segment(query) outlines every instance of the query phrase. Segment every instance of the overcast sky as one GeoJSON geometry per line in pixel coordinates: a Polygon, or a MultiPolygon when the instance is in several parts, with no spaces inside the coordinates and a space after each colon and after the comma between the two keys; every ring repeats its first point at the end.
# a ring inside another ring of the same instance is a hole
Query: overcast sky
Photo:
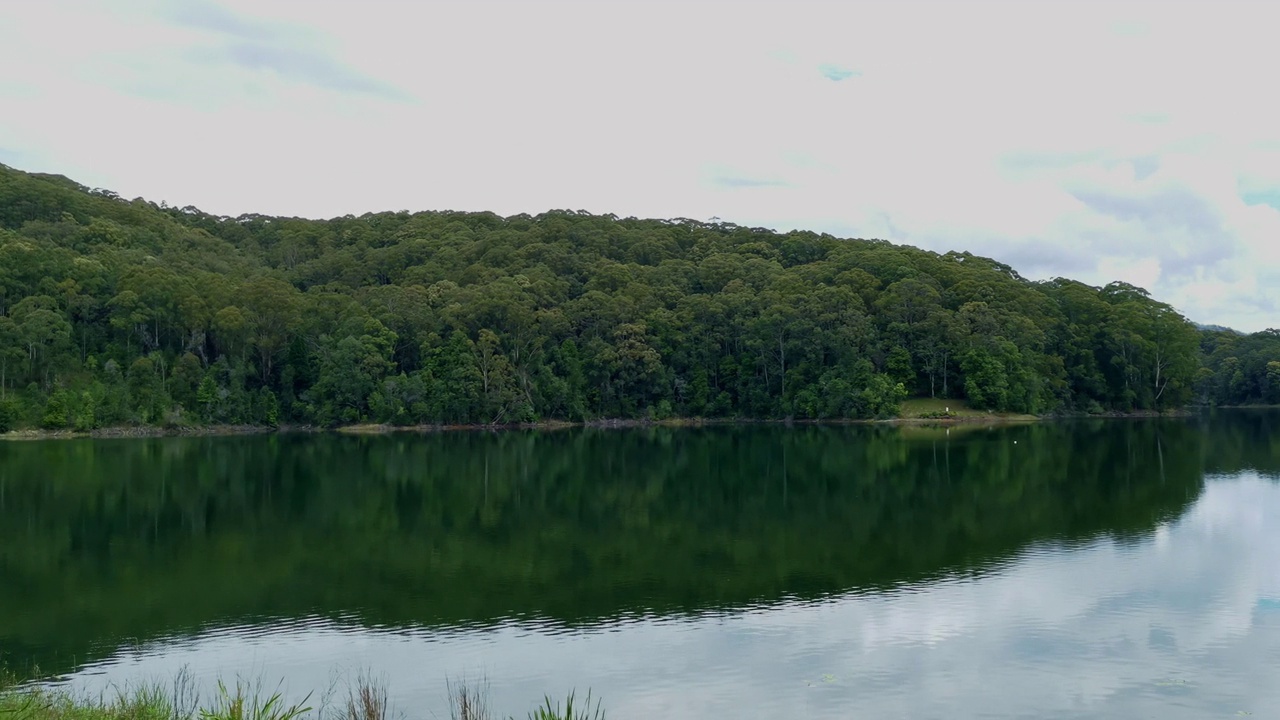
{"type": "Polygon", "coordinates": [[[966,250],[1003,260],[1034,280],[1062,275],[1099,285],[1118,279],[1142,285],[1195,320],[1251,331],[1280,326],[1280,100],[1276,97],[1280,3],[825,3],[436,1],[382,0],[4,0],[0,14],[0,161],[21,169],[62,173],[88,185],[230,216],[248,212],[324,217],[381,210],[491,210],[505,215],[559,208],[645,217],[688,217],[890,240],[938,251],[966,250]]]}

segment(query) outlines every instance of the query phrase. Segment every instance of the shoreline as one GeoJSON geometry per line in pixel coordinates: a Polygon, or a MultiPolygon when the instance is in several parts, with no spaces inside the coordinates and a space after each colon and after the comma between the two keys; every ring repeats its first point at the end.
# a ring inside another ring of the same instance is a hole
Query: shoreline
{"type": "Polygon", "coordinates": [[[1200,409],[1207,410],[1225,409],[1232,410],[1257,410],[1261,409],[1268,410],[1280,409],[1280,404],[1246,404],[1242,405],[1211,405],[1199,406],[1200,409]]]}
{"type": "Polygon", "coordinates": [[[1034,415],[996,414],[971,414],[936,417],[899,417],[883,419],[777,419],[729,418],[605,419],[580,422],[550,420],[526,423],[482,424],[424,424],[403,426],[369,423],[330,427],[303,425],[258,426],[254,425],[218,425],[171,427],[147,426],[128,426],[101,428],[90,431],[23,429],[0,434],[0,441],[29,441],[63,439],[114,439],[174,437],[206,437],[329,433],[357,436],[408,433],[420,434],[465,431],[485,431],[595,429],[628,429],[654,427],[676,428],[740,425],[828,426],[869,425],[901,426],[990,424],[1007,425],[1087,419],[1139,419],[1192,417],[1192,410],[1184,408],[1172,411],[1144,411],[1125,413],[1034,415]]]}

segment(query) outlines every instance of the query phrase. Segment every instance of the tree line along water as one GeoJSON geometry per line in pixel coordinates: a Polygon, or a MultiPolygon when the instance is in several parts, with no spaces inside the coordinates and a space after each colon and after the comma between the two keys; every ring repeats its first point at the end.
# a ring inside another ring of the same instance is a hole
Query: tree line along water
{"type": "Polygon", "coordinates": [[[933,253],[891,243],[688,220],[646,220],[563,211],[503,218],[491,213],[389,212],[316,220],[249,215],[226,217],[114,196],[56,176],[30,174],[0,166],[0,430],[18,427],[85,430],[123,425],[290,424],[487,424],[559,419],[702,417],[822,419],[892,417],[906,396],[955,398],[989,411],[1031,413],[1160,410],[1202,403],[1280,402],[1280,334],[1199,330],[1170,306],[1123,282],[1099,288],[1066,279],[1030,282],[1006,265],[964,252],[933,253]]]}

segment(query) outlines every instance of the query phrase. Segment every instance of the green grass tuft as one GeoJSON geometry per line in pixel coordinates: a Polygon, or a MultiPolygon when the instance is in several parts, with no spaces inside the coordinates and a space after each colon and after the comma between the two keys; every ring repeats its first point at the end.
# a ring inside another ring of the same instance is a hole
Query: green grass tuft
{"type": "Polygon", "coordinates": [[[487,681],[482,681],[477,685],[470,684],[464,680],[455,681],[449,681],[447,685],[450,707],[451,720],[492,720],[492,715],[488,703],[488,686],[487,681]]]}
{"type": "Polygon", "coordinates": [[[388,720],[389,708],[387,688],[384,683],[366,674],[360,674],[353,686],[349,687],[346,701],[336,720],[388,720]]]}
{"type": "Polygon", "coordinates": [[[174,706],[163,689],[158,687],[145,687],[132,692],[119,692],[115,698],[79,698],[65,692],[41,688],[7,690],[0,694],[0,714],[9,720],[178,720],[174,706]]]}
{"type": "Polygon", "coordinates": [[[285,706],[281,692],[277,692],[264,699],[260,685],[249,686],[238,679],[232,691],[219,679],[217,686],[217,692],[211,707],[200,709],[199,716],[201,720],[293,720],[310,712],[312,707],[302,707],[310,697],[310,693],[301,703],[285,706]]]}
{"type": "Polygon", "coordinates": [[[591,702],[591,695],[590,690],[585,699],[585,706],[575,707],[575,693],[571,691],[566,700],[563,711],[558,703],[553,706],[550,696],[544,696],[544,705],[535,709],[530,714],[530,720],[604,720],[605,714],[598,699],[593,709],[591,702]]]}

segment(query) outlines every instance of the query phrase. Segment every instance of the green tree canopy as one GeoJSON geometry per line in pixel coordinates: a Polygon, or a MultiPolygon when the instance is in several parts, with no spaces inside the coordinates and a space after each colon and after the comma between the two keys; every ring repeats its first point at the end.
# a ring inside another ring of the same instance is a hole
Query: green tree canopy
{"type": "Polygon", "coordinates": [[[303,423],[484,423],[538,420],[681,416],[826,419],[892,416],[906,395],[959,398],[996,411],[1034,412],[1167,409],[1201,398],[1214,402],[1275,402],[1280,395],[1270,363],[1280,361],[1272,340],[1206,335],[1142,289],[1117,282],[1100,289],[1064,279],[1032,283],[1003,263],[959,251],[942,255],[884,242],[686,220],[647,220],[564,211],[507,217],[461,212],[377,213],[320,220],[249,215],[221,217],[88,190],[70,180],[0,168],[0,391],[13,405],[13,424],[38,426],[55,394],[70,418],[92,416],[95,424],[142,422],[303,423]]]}

